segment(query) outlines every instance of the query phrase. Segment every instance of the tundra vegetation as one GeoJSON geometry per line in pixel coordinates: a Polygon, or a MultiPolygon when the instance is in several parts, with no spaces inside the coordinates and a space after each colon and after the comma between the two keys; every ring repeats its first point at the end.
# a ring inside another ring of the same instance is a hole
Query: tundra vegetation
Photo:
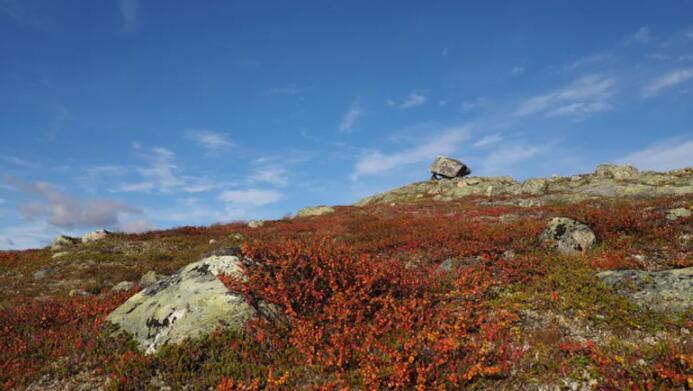
{"type": "Polygon", "coordinates": [[[598,279],[600,271],[631,269],[656,271],[693,266],[693,217],[667,218],[669,210],[693,206],[692,194],[642,199],[592,199],[576,202],[547,202],[532,206],[514,205],[511,195],[488,196],[474,195],[443,202],[427,194],[407,202],[335,207],[333,214],[268,221],[254,229],[241,222],[207,227],[185,227],[136,235],[112,234],[102,240],[70,246],[54,259],[50,248],[0,253],[0,385],[4,389],[211,389],[226,390],[291,389],[541,389],[554,387],[629,390],[683,389],[693,387],[693,311],[690,305],[674,310],[640,304],[598,279]],[[141,288],[137,283],[127,292],[109,289],[122,281],[136,281],[151,271],[165,276],[221,247],[237,247],[258,265],[247,271],[247,280],[220,275],[221,282],[252,304],[262,301],[273,303],[286,315],[282,322],[261,317],[248,322],[244,330],[223,330],[145,355],[127,334],[115,333],[105,317],[141,288]],[[539,238],[553,217],[568,217],[587,225],[597,237],[597,245],[579,252],[564,253],[539,238]]]}

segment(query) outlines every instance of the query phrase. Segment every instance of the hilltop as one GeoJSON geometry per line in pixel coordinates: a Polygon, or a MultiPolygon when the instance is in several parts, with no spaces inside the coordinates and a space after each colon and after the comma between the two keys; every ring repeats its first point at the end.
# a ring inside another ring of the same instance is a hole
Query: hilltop
{"type": "Polygon", "coordinates": [[[594,173],[564,177],[537,178],[519,182],[509,177],[466,177],[418,182],[362,200],[353,206],[306,208],[293,218],[180,228],[141,234],[97,233],[84,240],[60,239],[53,248],[0,252],[0,385],[5,389],[222,389],[535,389],[684,389],[693,387],[693,168],[665,172],[641,172],[629,166],[601,165],[594,173]]]}

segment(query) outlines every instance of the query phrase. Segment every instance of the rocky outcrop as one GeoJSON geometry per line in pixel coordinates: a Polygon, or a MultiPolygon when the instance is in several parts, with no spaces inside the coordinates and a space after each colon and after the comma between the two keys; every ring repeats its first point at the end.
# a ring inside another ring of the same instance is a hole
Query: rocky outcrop
{"type": "Polygon", "coordinates": [[[248,227],[253,228],[258,228],[263,226],[265,222],[262,220],[250,220],[247,224],[248,227]]]}
{"type": "Polygon", "coordinates": [[[471,170],[463,163],[458,160],[451,158],[442,156],[438,156],[431,165],[429,169],[432,174],[432,179],[445,178],[449,178],[462,177],[470,174],[471,170]]]}
{"type": "Polygon", "coordinates": [[[306,217],[323,215],[325,214],[332,213],[336,210],[334,208],[327,206],[318,206],[314,207],[306,207],[302,209],[297,212],[297,217],[306,217]]]}
{"type": "Polygon", "coordinates": [[[660,310],[685,310],[693,306],[693,267],[675,269],[656,272],[649,272],[638,270],[605,271],[596,274],[604,283],[637,304],[660,310]]]}
{"type": "Polygon", "coordinates": [[[81,241],[77,238],[64,235],[58,235],[53,241],[51,245],[51,250],[56,251],[61,251],[73,246],[81,241]]]}
{"type": "Polygon", "coordinates": [[[573,255],[592,248],[596,243],[596,237],[593,231],[586,225],[569,218],[563,217],[556,217],[551,220],[540,236],[540,240],[549,243],[557,248],[560,253],[573,255]]]}
{"type": "Polygon", "coordinates": [[[426,200],[449,201],[472,195],[487,197],[509,196],[513,198],[522,197],[526,199],[530,197],[541,202],[574,202],[598,198],[652,197],[689,194],[693,193],[693,168],[687,168],[665,172],[639,171],[632,166],[599,165],[594,173],[577,175],[566,177],[555,176],[547,178],[533,178],[519,182],[510,177],[470,177],[418,182],[396,189],[360,200],[356,205],[361,206],[380,203],[386,204],[412,202],[426,200]]]}
{"type": "Polygon", "coordinates": [[[98,229],[96,230],[88,233],[82,236],[81,241],[81,242],[85,244],[103,240],[104,239],[109,235],[111,234],[110,232],[104,229],[98,229]]]}
{"type": "Polygon", "coordinates": [[[688,209],[681,207],[680,208],[676,208],[668,210],[666,216],[667,220],[673,221],[677,220],[681,218],[685,218],[689,217],[693,215],[692,209],[688,209]]]}
{"type": "Polygon", "coordinates": [[[165,275],[161,275],[151,270],[141,276],[139,283],[142,288],[146,288],[153,285],[158,281],[163,279],[167,277],[165,275]]]}
{"type": "Polygon", "coordinates": [[[243,265],[249,261],[240,258],[238,251],[232,250],[223,250],[199,261],[185,266],[173,275],[157,282],[133,296],[109,315],[108,320],[130,334],[147,355],[159,350],[163,345],[180,343],[187,338],[193,338],[207,334],[218,328],[243,330],[246,321],[258,315],[258,311],[269,316],[276,313],[275,307],[262,303],[256,308],[247,303],[242,295],[229,290],[217,277],[222,274],[244,279],[243,265]]]}

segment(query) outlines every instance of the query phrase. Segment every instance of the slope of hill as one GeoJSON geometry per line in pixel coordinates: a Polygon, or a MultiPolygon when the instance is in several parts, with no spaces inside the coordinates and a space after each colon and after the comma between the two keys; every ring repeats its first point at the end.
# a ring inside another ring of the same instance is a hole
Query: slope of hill
{"type": "Polygon", "coordinates": [[[66,243],[61,250],[42,249],[0,253],[0,384],[5,389],[421,389],[684,389],[693,387],[693,216],[693,168],[664,173],[640,173],[624,167],[601,166],[595,174],[514,182],[511,178],[467,178],[418,183],[365,199],[356,206],[324,208],[321,213],[248,225],[242,222],[206,227],[186,227],[137,235],[113,234],[88,243],[66,243]],[[151,355],[141,351],[137,339],[117,331],[106,317],[139,291],[151,296],[182,281],[179,269],[210,254],[235,254],[244,259],[245,278],[217,275],[232,295],[242,295],[252,307],[266,301],[282,313],[281,319],[259,316],[249,321],[241,330],[220,326],[216,332],[162,347],[151,355]],[[580,245],[561,246],[561,239],[570,232],[569,220],[582,232],[569,238],[580,245]],[[550,222],[560,222],[550,231],[544,231],[550,222]]]}

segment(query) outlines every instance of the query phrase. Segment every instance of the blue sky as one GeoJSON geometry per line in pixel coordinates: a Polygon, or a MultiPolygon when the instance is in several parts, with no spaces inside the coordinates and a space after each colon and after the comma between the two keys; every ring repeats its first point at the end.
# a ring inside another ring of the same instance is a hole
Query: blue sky
{"type": "Polygon", "coordinates": [[[693,165],[693,1],[542,1],[520,2],[444,1],[424,5],[420,2],[324,1],[223,2],[217,1],[70,1],[0,0],[0,249],[45,246],[57,233],[77,234],[100,227],[133,232],[156,228],[262,218],[279,218],[306,205],[354,203],[358,198],[428,177],[427,166],[438,153],[459,157],[478,175],[512,175],[518,178],[588,172],[601,162],[631,163],[642,169],[663,170],[693,165]]]}

